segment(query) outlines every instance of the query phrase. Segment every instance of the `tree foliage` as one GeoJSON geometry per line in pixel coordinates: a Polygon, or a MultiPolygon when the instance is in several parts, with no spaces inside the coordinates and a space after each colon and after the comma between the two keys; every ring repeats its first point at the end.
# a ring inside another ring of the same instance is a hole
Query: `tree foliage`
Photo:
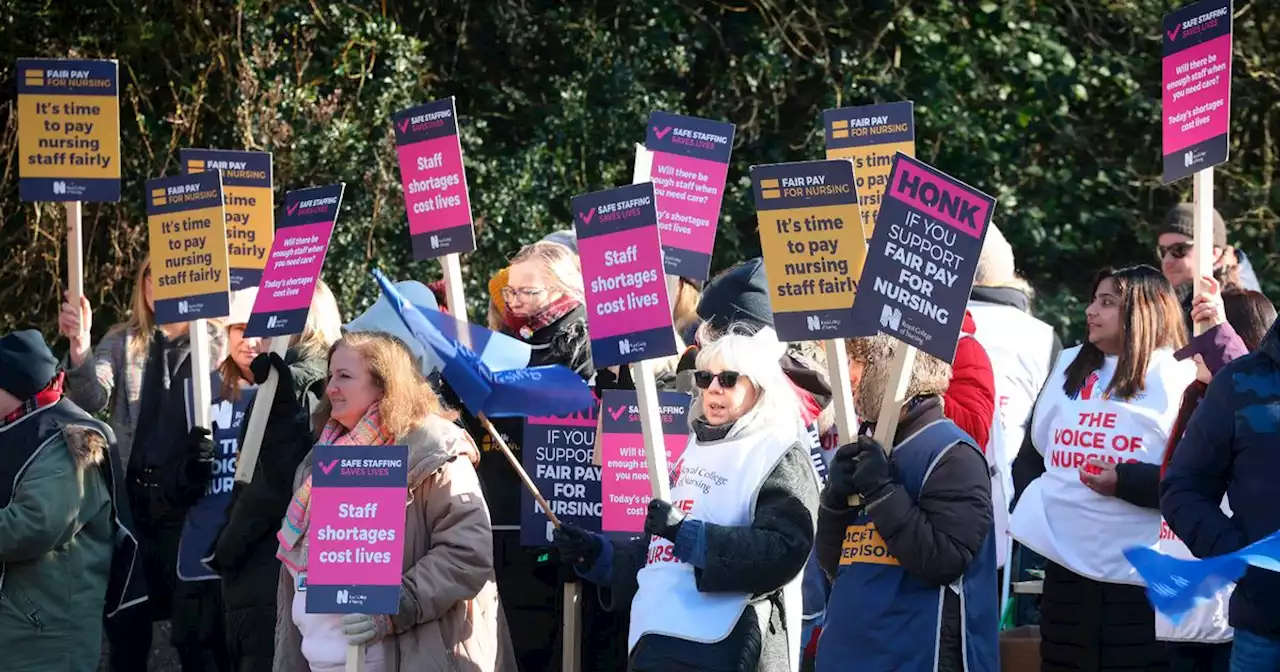
{"type": "MultiPolygon", "coordinates": [[[[0,0],[0,86],[13,92],[16,57],[104,57],[120,59],[124,201],[84,207],[87,292],[98,307],[94,331],[100,333],[126,308],[132,271],[146,253],[143,180],[178,172],[177,151],[184,146],[268,150],[275,154],[277,200],[284,190],[342,180],[349,186],[325,272],[349,317],[375,296],[366,271],[376,265],[396,278],[438,278],[438,264],[411,261],[389,118],[394,111],[427,100],[456,95],[480,249],[463,259],[472,313],[479,316],[488,276],[523,244],[570,224],[569,201],[574,194],[626,183],[647,114],[654,108],[735,122],[737,137],[714,259],[714,269],[760,253],[748,178],[749,165],[823,157],[820,119],[823,108],[904,99],[916,101],[917,156],[998,197],[997,220],[1017,252],[1020,271],[1039,289],[1039,311],[1073,337],[1079,334],[1082,295],[1095,268],[1154,260],[1152,227],[1171,204],[1190,197],[1190,182],[1160,185],[1160,17],[1172,4],[1153,0],[985,2],[871,0],[594,2],[391,0],[360,2],[175,1],[144,3],[48,3],[35,0],[0,0]]],[[[1280,75],[1280,12],[1242,0],[1236,10],[1231,162],[1217,171],[1217,205],[1232,224],[1232,241],[1247,252],[1271,292],[1280,194],[1275,183],[1280,75]]],[[[59,206],[18,203],[15,106],[12,96],[0,104],[0,154],[6,163],[0,188],[0,244],[8,253],[0,275],[0,325],[37,324],[52,334],[65,266],[64,219],[59,206]]]]}

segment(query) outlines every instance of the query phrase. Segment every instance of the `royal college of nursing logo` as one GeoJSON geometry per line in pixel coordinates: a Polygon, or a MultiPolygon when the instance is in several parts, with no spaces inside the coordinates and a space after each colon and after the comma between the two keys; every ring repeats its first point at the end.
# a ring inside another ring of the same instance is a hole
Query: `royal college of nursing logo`
{"type": "Polygon", "coordinates": [[[1075,394],[1070,397],[1074,400],[1091,400],[1094,395],[1095,389],[1099,380],[1098,372],[1094,371],[1088,376],[1080,390],[1075,394]]]}

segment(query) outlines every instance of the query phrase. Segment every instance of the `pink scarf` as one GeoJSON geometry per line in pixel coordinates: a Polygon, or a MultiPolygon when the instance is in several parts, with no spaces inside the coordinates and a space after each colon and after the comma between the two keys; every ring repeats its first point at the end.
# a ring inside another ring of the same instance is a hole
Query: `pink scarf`
{"type": "MultiPolygon", "coordinates": [[[[309,472],[303,483],[294,494],[277,537],[280,544],[277,556],[295,577],[305,572],[307,565],[307,537],[312,480],[309,472]]],[[[326,422],[317,445],[354,445],[361,446],[390,444],[393,438],[385,434],[381,427],[378,404],[374,403],[364,414],[354,428],[348,430],[335,420],[331,418],[326,422]]]]}

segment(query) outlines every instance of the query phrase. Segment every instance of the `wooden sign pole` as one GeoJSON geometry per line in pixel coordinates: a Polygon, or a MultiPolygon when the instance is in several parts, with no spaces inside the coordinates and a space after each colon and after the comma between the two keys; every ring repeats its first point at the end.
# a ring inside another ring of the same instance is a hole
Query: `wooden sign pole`
{"type": "MultiPolygon", "coordinates": [[[[1213,182],[1214,168],[1210,167],[1197,172],[1193,176],[1194,203],[1193,208],[1194,234],[1193,238],[1194,270],[1194,286],[1197,293],[1208,290],[1203,278],[1213,274],[1214,266],[1213,252],[1214,242],[1213,232],[1214,228],[1213,182]]],[[[1206,328],[1198,323],[1193,326],[1195,335],[1201,334],[1206,328]]]]}
{"type": "Polygon", "coordinates": [[[194,426],[211,430],[211,404],[212,394],[210,378],[212,370],[210,355],[210,339],[207,320],[199,319],[189,322],[190,355],[192,364],[192,373],[194,426]]]}
{"type": "MultiPolygon", "coordinates": [[[[882,397],[880,412],[877,419],[873,437],[887,452],[892,452],[896,431],[902,408],[908,400],[907,395],[911,378],[911,374],[918,351],[916,347],[899,342],[892,361],[887,384],[882,397]]],[[[848,498],[849,506],[859,506],[861,498],[855,494],[848,498]]]]}
{"type": "Polygon", "coordinates": [[[81,308],[81,300],[84,295],[83,284],[83,254],[81,229],[82,225],[82,204],[78,201],[65,202],[67,229],[67,256],[69,301],[78,312],[81,308]]]}
{"type": "MultiPolygon", "coordinates": [[[[267,421],[270,414],[279,382],[279,373],[272,367],[269,371],[267,380],[259,386],[248,420],[243,443],[239,449],[235,480],[242,483],[248,483],[252,481],[259,455],[267,421]]],[[[268,339],[267,352],[275,354],[283,358],[286,353],[290,337],[282,336],[268,339]]]]}
{"type": "Polygon", "coordinates": [[[455,253],[446,255],[441,258],[442,269],[445,286],[447,307],[450,314],[465,322],[469,321],[464,294],[464,286],[461,271],[460,255],[455,253]]]}

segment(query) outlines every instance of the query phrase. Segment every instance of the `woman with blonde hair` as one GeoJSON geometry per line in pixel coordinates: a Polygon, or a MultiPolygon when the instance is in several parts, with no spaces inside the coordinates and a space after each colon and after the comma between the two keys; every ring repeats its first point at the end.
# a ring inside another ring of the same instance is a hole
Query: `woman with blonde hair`
{"type": "MultiPolygon", "coordinates": [[[[149,599],[146,609],[130,610],[128,617],[108,620],[109,656],[113,670],[145,669],[152,639],[150,623],[128,623],[134,614],[149,612],[150,620],[168,619],[175,582],[176,548],[183,517],[160,496],[160,476],[167,460],[186,450],[185,380],[189,380],[187,322],[156,326],[154,308],[154,286],[150,256],[138,267],[132,292],[131,310],[126,320],[111,327],[96,348],[91,348],[92,308],[87,298],[81,297],[79,308],[65,302],[59,316],[59,330],[70,342],[67,369],[67,397],[92,415],[108,409],[108,422],[116,436],[139,543],[139,556],[147,575],[149,599]]],[[[210,358],[219,361],[225,339],[219,325],[210,323],[210,358]]]]}
{"type": "MultiPolygon", "coordinates": [[[[326,395],[313,418],[319,444],[360,446],[398,444],[409,446],[409,480],[400,610],[393,615],[311,614],[305,611],[305,593],[296,589],[306,581],[311,487],[311,459],[303,459],[293,480],[295,491],[278,534],[278,556],[283,563],[277,592],[276,670],[295,672],[343,670],[348,645],[361,646],[366,672],[395,672],[427,669],[514,670],[494,577],[490,519],[474,466],[480,458],[475,444],[453,421],[455,415],[444,408],[408,348],[399,340],[377,331],[345,334],[330,350],[326,395]]],[[[293,431],[306,435],[308,426],[299,416],[293,431]]]]}
{"type": "Polygon", "coordinates": [[[290,337],[290,345],[283,358],[273,353],[258,354],[250,364],[252,382],[264,383],[271,369],[277,370],[279,378],[274,399],[254,401],[271,405],[251,482],[235,484],[227,510],[226,523],[213,543],[213,554],[208,563],[221,577],[227,647],[234,671],[249,672],[272,669],[276,612],[275,591],[280,572],[275,535],[293,492],[293,476],[312,443],[308,430],[299,430],[323,395],[326,361],[330,347],[341,337],[341,317],[332,292],[324,282],[318,280],[303,333],[290,337]]]}

